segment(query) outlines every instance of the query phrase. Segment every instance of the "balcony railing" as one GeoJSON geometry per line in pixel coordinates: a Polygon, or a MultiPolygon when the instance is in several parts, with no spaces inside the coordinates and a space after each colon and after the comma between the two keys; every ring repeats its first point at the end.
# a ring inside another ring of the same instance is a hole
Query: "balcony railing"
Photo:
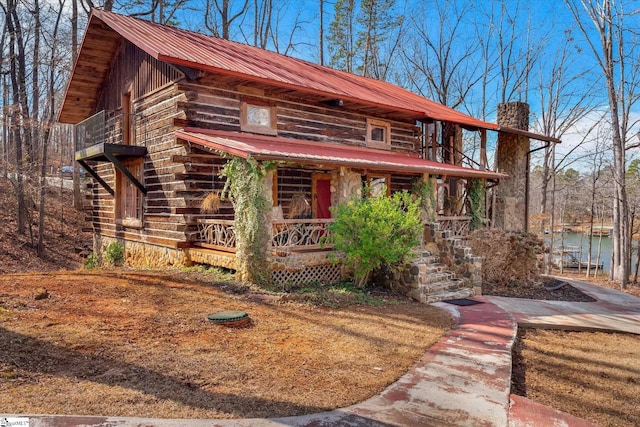
{"type": "MultiPolygon", "coordinates": [[[[291,220],[277,220],[272,222],[272,232],[271,247],[278,253],[307,250],[329,249],[333,247],[330,230],[326,226],[334,220],[330,219],[293,219],[291,220]]],[[[235,252],[236,246],[236,235],[234,227],[235,222],[231,220],[206,219],[198,221],[198,246],[230,252],[235,252]]]]}
{"type": "Polygon", "coordinates": [[[75,129],[77,142],[76,151],[80,151],[92,146],[105,143],[110,144],[123,144],[141,146],[145,146],[146,142],[146,122],[140,114],[123,114],[119,111],[115,111],[103,110],[77,124],[75,129]],[[127,135],[122,131],[128,127],[130,133],[127,135]],[[128,135],[129,141],[126,140],[128,135]]]}

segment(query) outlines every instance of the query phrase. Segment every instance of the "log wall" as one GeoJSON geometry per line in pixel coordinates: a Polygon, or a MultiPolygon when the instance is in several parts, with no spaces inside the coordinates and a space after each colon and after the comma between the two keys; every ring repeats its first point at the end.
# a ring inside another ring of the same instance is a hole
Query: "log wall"
{"type": "MultiPolygon", "coordinates": [[[[184,115],[178,108],[178,103],[184,101],[184,95],[178,91],[175,82],[185,77],[181,72],[154,59],[132,45],[127,43],[121,48],[114,61],[98,103],[98,110],[122,111],[121,101],[125,92],[131,91],[132,110],[136,115],[136,128],[143,130],[138,132],[134,144],[147,146],[148,153],[144,160],[142,184],[148,191],[144,198],[143,227],[128,227],[116,224],[115,211],[115,198],[96,182],[92,184],[93,203],[91,217],[96,237],[96,249],[100,249],[99,241],[103,238],[121,238],[131,241],[178,248],[189,233],[195,231],[195,226],[188,225],[185,214],[192,210],[198,211],[199,207],[189,205],[183,194],[189,193],[190,182],[183,179],[188,167],[183,163],[173,161],[175,156],[186,156],[186,148],[175,143],[175,119],[184,119],[184,115]]],[[[95,165],[95,170],[115,190],[115,168],[111,163],[102,162],[95,165]]]]}
{"type": "Polygon", "coordinates": [[[185,111],[187,121],[184,126],[240,132],[240,102],[242,98],[258,99],[276,106],[278,136],[282,137],[337,144],[366,147],[367,118],[375,118],[391,122],[391,150],[410,153],[420,153],[419,127],[415,126],[415,121],[410,119],[403,121],[389,119],[383,116],[372,116],[345,108],[324,106],[318,97],[314,102],[290,95],[272,94],[266,86],[255,91],[247,91],[241,81],[234,82],[227,79],[219,81],[208,75],[197,82],[182,82],[178,85],[180,90],[185,92],[187,100],[178,106],[185,111]]]}
{"type": "MultiPolygon", "coordinates": [[[[366,146],[366,118],[376,118],[391,122],[391,151],[419,153],[419,130],[411,118],[386,117],[376,110],[372,116],[361,110],[327,106],[314,97],[301,98],[299,93],[271,91],[269,87],[208,74],[198,80],[189,81],[181,71],[157,61],[126,42],[115,58],[98,103],[98,109],[121,111],[123,94],[131,90],[132,112],[138,115],[136,126],[141,129],[134,144],[147,146],[142,183],[148,191],[144,199],[143,224],[141,228],[116,225],[114,197],[96,183],[92,184],[93,206],[91,217],[96,237],[96,248],[102,247],[101,240],[119,238],[134,242],[179,249],[197,240],[197,219],[233,219],[233,209],[229,202],[223,202],[217,212],[203,213],[200,209],[201,200],[208,194],[221,192],[225,182],[218,175],[225,161],[217,152],[174,138],[175,129],[188,126],[240,132],[240,101],[245,98],[259,99],[276,106],[278,136],[336,144],[366,146]]],[[[331,172],[292,165],[278,170],[277,202],[284,207],[290,206],[294,196],[301,193],[310,195],[312,172],[331,172]]],[[[115,171],[113,165],[107,162],[96,165],[97,172],[115,190],[115,171]]],[[[392,189],[409,188],[412,177],[392,175],[392,189]]]]}

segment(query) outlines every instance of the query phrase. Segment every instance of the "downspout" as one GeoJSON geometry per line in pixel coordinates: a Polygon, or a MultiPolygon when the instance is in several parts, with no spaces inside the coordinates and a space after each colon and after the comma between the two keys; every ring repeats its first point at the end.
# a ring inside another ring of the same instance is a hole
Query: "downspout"
{"type": "Polygon", "coordinates": [[[530,179],[530,160],[531,154],[540,150],[549,148],[552,143],[551,141],[547,141],[545,145],[528,151],[526,158],[525,195],[525,232],[529,232],[529,213],[530,179]]]}

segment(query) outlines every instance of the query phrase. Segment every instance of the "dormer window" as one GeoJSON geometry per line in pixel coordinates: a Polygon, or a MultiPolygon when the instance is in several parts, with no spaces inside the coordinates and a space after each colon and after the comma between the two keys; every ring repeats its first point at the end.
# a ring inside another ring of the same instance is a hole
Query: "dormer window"
{"type": "Polygon", "coordinates": [[[240,107],[240,126],[242,131],[262,134],[273,135],[277,134],[276,107],[265,103],[250,101],[242,101],[240,107]]]}
{"type": "Polygon", "coordinates": [[[373,119],[367,119],[367,145],[373,148],[390,149],[390,123],[385,121],[373,119]]]}

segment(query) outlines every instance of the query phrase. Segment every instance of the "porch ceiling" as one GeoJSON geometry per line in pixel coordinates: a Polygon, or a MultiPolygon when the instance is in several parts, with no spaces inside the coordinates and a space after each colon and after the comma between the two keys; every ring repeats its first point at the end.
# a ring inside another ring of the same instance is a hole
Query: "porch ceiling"
{"type": "Polygon", "coordinates": [[[497,179],[505,176],[492,171],[472,169],[460,166],[440,163],[401,153],[361,147],[344,146],[332,144],[258,135],[193,128],[186,128],[175,133],[177,137],[189,142],[214,149],[244,158],[253,157],[260,160],[282,160],[282,161],[363,168],[370,170],[423,173],[455,177],[497,179]]]}

